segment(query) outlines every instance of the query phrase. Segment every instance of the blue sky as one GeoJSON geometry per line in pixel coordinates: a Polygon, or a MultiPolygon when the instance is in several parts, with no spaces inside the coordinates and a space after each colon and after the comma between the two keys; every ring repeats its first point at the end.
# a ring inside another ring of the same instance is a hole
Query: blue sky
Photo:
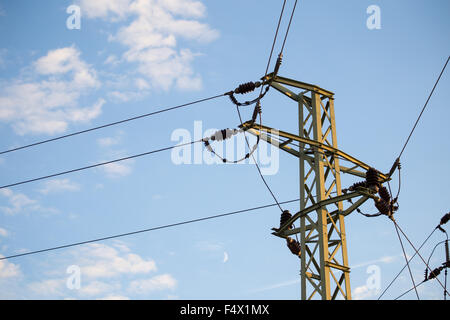
{"type": "MultiPolygon", "coordinates": [[[[41,140],[229,91],[244,82],[258,80],[264,73],[281,5],[280,1],[112,0],[106,1],[0,1],[0,149],[4,150],[41,140]],[[81,8],[81,29],[67,29],[67,8],[74,3],[81,8]]],[[[280,75],[320,86],[334,92],[339,148],[386,172],[395,160],[449,53],[449,1],[328,1],[299,1],[284,54],[280,75]],[[381,12],[381,29],[369,30],[366,25],[368,6],[379,5],[381,12]]],[[[77,299],[299,299],[299,261],[286,249],[284,241],[271,235],[270,229],[279,223],[279,211],[275,207],[224,218],[0,262],[0,298],[77,299]],[[81,268],[81,289],[68,289],[66,269],[73,264],[81,268]]],[[[268,204],[273,201],[253,165],[189,164],[176,165],[170,151],[106,167],[0,190],[0,254],[4,256],[268,204]]],[[[194,127],[201,121],[202,130],[237,127],[238,119],[234,107],[226,97],[191,107],[0,156],[1,185],[176,144],[171,135],[178,129],[194,134],[194,127]]],[[[420,244],[449,209],[447,201],[449,173],[445,166],[450,155],[448,132],[450,78],[445,72],[402,158],[402,184],[397,221],[416,246],[420,244]]],[[[405,264],[393,224],[384,217],[369,219],[354,213],[346,218],[346,225],[353,297],[368,300],[379,296],[367,288],[367,266],[379,266],[382,290],[405,264]]],[[[297,129],[295,105],[272,89],[263,101],[263,124],[294,133],[297,129]]],[[[298,162],[290,155],[280,154],[278,172],[265,177],[280,202],[298,198],[298,162]]],[[[384,297],[393,299],[412,286],[406,270],[384,297]]],[[[435,281],[420,286],[421,299],[441,299],[443,290],[435,281]]],[[[416,282],[422,281],[424,265],[417,257],[411,265],[416,282]]],[[[422,251],[425,258],[443,235],[436,232],[422,251]]],[[[436,267],[442,262],[442,248],[438,249],[430,263],[436,267]]],[[[349,177],[342,177],[345,186],[355,182],[349,177]]],[[[375,210],[369,202],[362,208],[369,212],[375,210]]],[[[285,207],[295,212],[299,207],[293,203],[285,207]]],[[[244,118],[249,118],[252,111],[243,109],[244,118]]],[[[413,291],[404,298],[415,298],[413,291]]],[[[408,255],[414,251],[406,244],[408,255]]],[[[294,1],[288,1],[288,13],[294,1]]],[[[281,29],[286,27],[287,13],[281,29]]]]}

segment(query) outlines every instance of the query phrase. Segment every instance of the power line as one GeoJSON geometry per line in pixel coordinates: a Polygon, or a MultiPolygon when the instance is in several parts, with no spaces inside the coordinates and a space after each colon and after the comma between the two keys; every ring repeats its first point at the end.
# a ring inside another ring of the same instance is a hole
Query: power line
{"type": "Polygon", "coordinates": [[[416,121],[404,145],[398,157],[399,158],[400,158],[404,151],[416,127],[422,115],[425,110],[432,95],[433,94],[436,87],[439,82],[442,75],[450,59],[450,56],[449,56],[446,61],[446,62],[433,87],[416,121]]]}
{"type": "MultiPolygon", "coordinates": [[[[267,182],[264,177],[256,160],[252,152],[252,157],[258,172],[263,182],[273,198],[281,211],[283,211],[280,204],[277,199],[267,182]]],[[[238,106],[236,106],[237,111],[241,125],[242,127],[242,118],[238,106]]],[[[250,148],[250,143],[249,145],[248,139],[244,132],[245,141],[246,141],[248,147],[250,148]]]]}
{"type": "MultiPolygon", "coordinates": [[[[428,264],[420,254],[413,244],[412,243],[404,232],[396,222],[394,221],[398,228],[405,238],[409,243],[413,249],[417,252],[418,255],[426,266],[427,269],[432,272],[432,270],[429,266],[428,264]]],[[[435,278],[437,281],[445,291],[447,293],[448,293],[446,289],[439,279],[437,277],[435,278]]]]}
{"type": "Polygon", "coordinates": [[[295,11],[297,4],[297,0],[296,0],[294,4],[293,10],[292,10],[290,18],[283,42],[282,47],[280,52],[281,52],[282,55],[284,49],[287,38],[291,25],[292,21],[295,11]]]}
{"type": "Polygon", "coordinates": [[[411,270],[406,253],[400,235],[398,231],[398,227],[395,221],[394,220],[394,224],[397,235],[400,242],[403,254],[406,261],[406,265],[407,265],[411,280],[418,300],[420,300],[417,289],[416,290],[416,285],[414,281],[414,278],[412,274],[411,270]]]}
{"type": "MultiPolygon", "coordinates": [[[[401,151],[397,159],[399,159],[402,155],[417,125],[420,120],[422,115],[426,108],[430,99],[433,94],[435,89],[441,78],[441,77],[445,70],[450,59],[449,55],[434,85],[420,113],[404,145],[403,146],[401,151]]],[[[408,260],[406,260],[406,264],[399,272],[389,284],[386,288],[378,298],[379,301],[381,298],[393,283],[396,280],[406,267],[410,268],[409,267],[409,262],[418,254],[423,259],[418,252],[429,239],[436,230],[436,227],[425,240],[421,245],[417,251],[413,246],[415,251],[414,255],[408,260]]],[[[415,286],[400,296],[395,299],[397,299],[409,292],[415,289],[417,294],[416,288],[423,283],[422,281],[419,285],[415,286]]],[[[398,227],[408,241],[412,246],[412,244],[400,228],[398,227]]],[[[400,191],[400,176],[399,179],[399,189],[398,194],[400,191]]],[[[396,226],[397,234],[398,232],[397,227],[398,225],[394,222],[396,226]]],[[[424,261],[428,269],[428,264],[424,261]]],[[[444,288],[445,292],[446,290],[445,286],[444,288]]]]}
{"type": "MultiPolygon", "coordinates": [[[[387,291],[400,275],[407,266],[407,264],[406,263],[403,267],[389,284],[386,288],[378,298],[379,301],[381,298],[387,291]]],[[[431,237],[436,230],[438,228],[435,228],[423,242],[420,246],[418,250],[420,250],[431,237]]],[[[413,255],[408,261],[408,263],[412,261],[413,258],[417,255],[418,251],[416,251],[413,255]]],[[[412,288],[411,290],[413,290],[412,288]]]]}
{"type": "MultiPolygon", "coordinates": [[[[103,237],[69,244],[52,247],[14,255],[4,257],[0,257],[0,260],[4,260],[14,258],[30,255],[72,247],[107,240],[143,233],[154,231],[197,222],[214,219],[222,217],[234,215],[250,211],[253,211],[271,207],[278,205],[274,203],[272,204],[264,205],[235,211],[201,218],[179,222],[140,230],[124,233],[103,237]]],[[[284,204],[295,202],[300,200],[299,199],[295,199],[282,202],[284,204]]]]}
{"type": "MultiPolygon", "coordinates": [[[[264,79],[267,75],[268,71],[272,57],[282,19],[286,3],[286,0],[284,0],[279,18],[269,57],[265,72],[264,79]]],[[[258,172],[264,184],[268,190],[274,200],[281,211],[283,210],[273,191],[271,189],[263,175],[259,166],[252,152],[252,157],[258,172]]],[[[282,54],[286,41],[287,37],[295,10],[297,2],[296,0],[291,15],[287,30],[284,39],[281,51],[280,52],[279,59],[281,59],[282,54]]],[[[238,114],[241,125],[243,128],[243,123],[240,111],[238,105],[236,105],[236,109],[238,114]]],[[[244,132],[245,141],[249,149],[251,149],[248,139],[244,132]]],[[[263,86],[261,86],[260,97],[261,97],[263,90],[263,86]]],[[[255,111],[259,105],[259,101],[255,107],[255,111]]]]}
{"type": "Polygon", "coordinates": [[[429,265],[432,256],[434,253],[434,252],[439,245],[446,242],[447,241],[449,240],[447,239],[448,240],[444,240],[436,244],[431,253],[428,259],[427,258],[427,262],[429,265]]]}
{"type": "MultiPolygon", "coordinates": [[[[265,76],[263,77],[266,77],[269,69],[273,53],[276,42],[277,39],[280,26],[284,11],[286,3],[286,0],[284,0],[282,7],[282,9],[279,17],[277,26],[273,41],[272,46],[269,57],[268,62],[266,67],[265,76]]],[[[260,94],[261,96],[262,92],[263,89],[261,85],[261,90],[260,94]]]]}
{"type": "Polygon", "coordinates": [[[397,300],[408,293],[413,290],[416,290],[417,292],[417,288],[424,283],[426,282],[424,281],[423,281],[417,285],[414,285],[413,288],[410,289],[405,292],[393,300],[397,300]]]}
{"type": "Polygon", "coordinates": [[[97,130],[136,120],[162,113],[181,108],[193,105],[199,103],[211,100],[224,96],[223,94],[206,98],[167,108],[144,114],[113,122],[102,125],[88,129],[83,130],[64,135],[49,139],[36,142],[7,150],[1,151],[0,155],[28,148],[47,143],[66,138],[97,130]]]}
{"type": "Polygon", "coordinates": [[[0,189],[2,189],[24,184],[46,179],[68,174],[84,170],[106,165],[113,163],[119,162],[156,153],[169,150],[188,145],[191,145],[195,143],[201,142],[204,140],[198,140],[194,141],[163,148],[154,150],[138,154],[117,159],[99,163],[87,166],[69,170],[57,173],[26,180],[6,185],[0,186],[0,189]]]}

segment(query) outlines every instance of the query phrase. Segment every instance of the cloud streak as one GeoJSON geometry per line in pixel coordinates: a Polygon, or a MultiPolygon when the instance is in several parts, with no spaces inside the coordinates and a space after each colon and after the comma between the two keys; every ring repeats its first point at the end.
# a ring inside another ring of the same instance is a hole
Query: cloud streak
{"type": "Polygon", "coordinates": [[[46,181],[43,186],[39,191],[41,193],[45,195],[53,193],[59,193],[68,191],[70,192],[79,191],[81,187],[77,184],[72,182],[68,179],[54,179],[52,180],[46,181]]]}
{"type": "MultiPolygon", "coordinates": [[[[114,23],[121,23],[117,33],[109,36],[109,40],[123,45],[126,49],[121,58],[114,55],[109,55],[104,63],[116,66],[123,61],[136,66],[136,70],[143,77],[140,81],[135,83],[139,90],[152,88],[167,90],[173,87],[183,90],[199,90],[202,86],[202,80],[200,75],[196,74],[192,66],[193,61],[197,54],[186,48],[179,47],[178,43],[180,39],[204,43],[212,42],[219,37],[219,32],[208,25],[198,20],[206,16],[206,8],[200,1],[184,0],[103,0],[98,1],[80,0],[78,2],[88,18],[105,20],[114,23]]],[[[121,94],[117,90],[113,95],[119,100],[126,101],[136,97],[129,92],[121,94]]]]}
{"type": "Polygon", "coordinates": [[[351,266],[351,269],[359,268],[362,267],[375,264],[382,263],[386,264],[394,262],[398,257],[402,257],[404,255],[400,254],[398,255],[388,256],[384,256],[380,258],[373,260],[368,261],[358,264],[351,266]]]}
{"type": "Polygon", "coordinates": [[[52,134],[64,132],[71,123],[85,123],[99,116],[106,100],[100,98],[90,106],[80,107],[78,102],[81,97],[100,87],[101,83],[98,79],[96,70],[82,60],[80,51],[73,46],[48,51],[48,53],[34,61],[29,69],[31,73],[31,77],[14,79],[0,89],[0,121],[11,123],[16,133],[21,135],[30,134],[52,134]]]}
{"type": "Polygon", "coordinates": [[[14,192],[10,189],[6,188],[7,189],[0,189],[0,196],[7,198],[10,206],[0,206],[0,211],[8,215],[15,215],[21,213],[39,212],[49,214],[47,213],[54,214],[60,212],[53,208],[46,208],[40,205],[38,201],[30,198],[26,195],[22,193],[18,193],[14,192]]]}

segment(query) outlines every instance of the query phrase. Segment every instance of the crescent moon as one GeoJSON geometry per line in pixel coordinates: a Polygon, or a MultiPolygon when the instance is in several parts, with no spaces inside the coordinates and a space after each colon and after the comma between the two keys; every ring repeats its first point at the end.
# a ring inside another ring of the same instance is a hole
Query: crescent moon
{"type": "Polygon", "coordinates": [[[227,252],[224,252],[223,264],[224,263],[225,263],[229,260],[229,256],[227,252]]]}

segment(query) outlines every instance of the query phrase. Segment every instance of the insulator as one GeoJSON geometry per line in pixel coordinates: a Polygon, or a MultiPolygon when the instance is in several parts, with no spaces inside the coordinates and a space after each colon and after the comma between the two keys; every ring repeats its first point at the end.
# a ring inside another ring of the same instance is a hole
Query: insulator
{"type": "Polygon", "coordinates": [[[426,268],[424,274],[424,281],[428,280],[428,268],[426,268]]]}
{"type": "Polygon", "coordinates": [[[450,219],[450,212],[446,214],[441,218],[440,223],[440,225],[443,225],[447,223],[450,219]]]}
{"type": "Polygon", "coordinates": [[[300,257],[301,249],[300,243],[297,241],[293,239],[289,238],[287,238],[287,245],[291,252],[291,253],[300,257]]]}
{"type": "Polygon", "coordinates": [[[445,243],[446,257],[446,262],[447,264],[450,260],[450,256],[449,249],[448,241],[447,239],[445,243]]]}
{"type": "Polygon", "coordinates": [[[234,104],[239,105],[239,102],[238,101],[234,96],[232,91],[231,94],[228,95],[230,99],[234,104]]]}
{"type": "Polygon", "coordinates": [[[377,200],[379,201],[375,200],[375,206],[379,211],[382,214],[389,216],[391,216],[391,213],[390,204],[383,199],[379,199],[377,200]]]}
{"type": "Polygon", "coordinates": [[[260,115],[262,111],[260,102],[258,102],[255,107],[253,113],[252,118],[252,122],[256,121],[256,119],[259,113],[260,115]]]}
{"type": "Polygon", "coordinates": [[[210,141],[204,141],[204,144],[206,148],[207,148],[209,152],[214,152],[209,142],[210,141]]]}
{"type": "Polygon", "coordinates": [[[353,185],[348,188],[349,191],[355,191],[358,187],[362,187],[367,188],[367,182],[365,181],[359,181],[361,182],[357,182],[353,184],[353,185]]]}
{"type": "Polygon", "coordinates": [[[392,176],[392,175],[397,167],[400,170],[401,169],[400,160],[401,159],[397,158],[391,168],[388,175],[389,177],[392,176]]]}
{"type": "Polygon", "coordinates": [[[371,189],[376,192],[378,191],[379,185],[379,177],[378,172],[377,170],[373,168],[369,168],[366,173],[366,177],[367,187],[371,189]]]}
{"type": "Polygon", "coordinates": [[[439,267],[437,268],[432,271],[431,272],[428,277],[428,280],[435,278],[439,275],[442,269],[442,267],[439,267]]]}
{"type": "Polygon", "coordinates": [[[275,76],[277,75],[282,62],[283,57],[281,53],[280,53],[277,59],[276,64],[274,70],[274,72],[273,72],[275,76]]]}
{"type": "Polygon", "coordinates": [[[391,199],[390,195],[386,187],[382,186],[379,189],[378,193],[381,198],[388,203],[390,203],[391,199]]]}
{"type": "Polygon", "coordinates": [[[237,87],[234,92],[238,94],[244,94],[252,91],[255,90],[256,86],[257,85],[253,82],[249,82],[242,84],[237,87]]]}
{"type": "MultiPolygon", "coordinates": [[[[290,212],[288,211],[290,210],[284,210],[281,215],[280,220],[280,227],[284,225],[292,216],[290,212]]],[[[289,226],[289,229],[293,228],[292,227],[292,226],[293,225],[289,226]]]]}
{"type": "Polygon", "coordinates": [[[215,132],[211,137],[211,140],[216,141],[221,141],[230,138],[230,137],[238,132],[238,130],[232,129],[227,128],[227,129],[220,130],[215,132]]]}

